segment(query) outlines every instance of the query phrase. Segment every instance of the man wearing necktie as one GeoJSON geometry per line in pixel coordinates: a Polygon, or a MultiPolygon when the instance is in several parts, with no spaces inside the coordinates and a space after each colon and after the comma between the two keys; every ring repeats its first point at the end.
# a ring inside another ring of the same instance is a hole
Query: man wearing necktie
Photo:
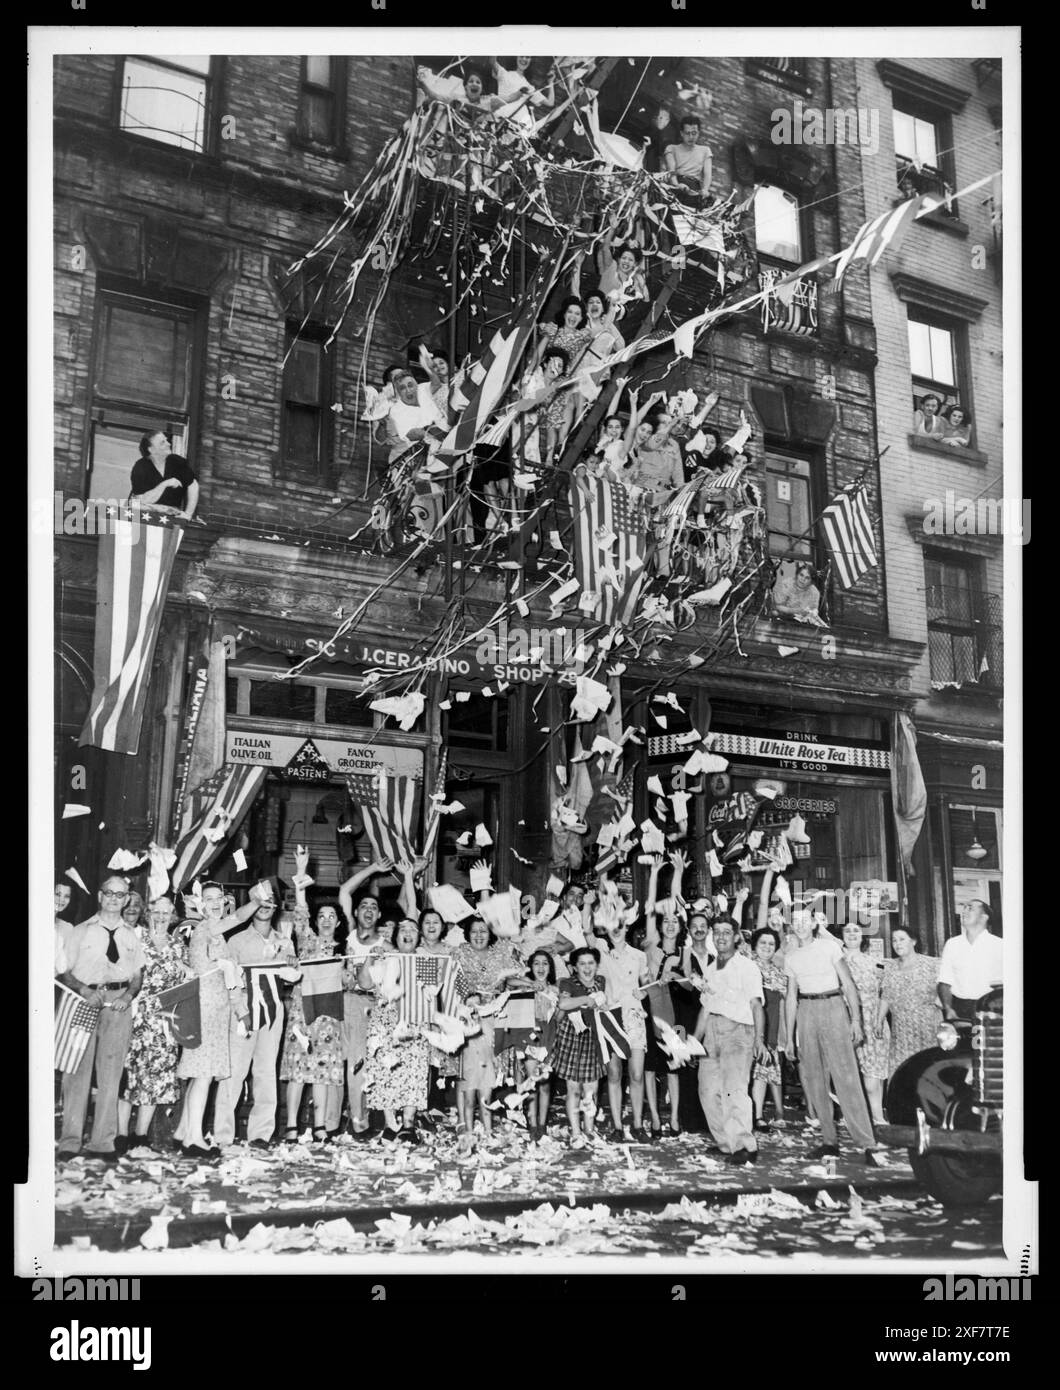
{"type": "Polygon", "coordinates": [[[140,990],[144,963],[144,950],[137,933],[124,923],[121,913],[130,893],[127,881],[114,874],[105,880],[98,894],[99,911],[70,932],[66,952],[67,968],[60,981],[100,1010],[94,1034],[76,1071],[63,1076],[63,1118],[57,1158],[70,1159],[81,1151],[86,1110],[94,1069],[97,1089],[91,1134],[85,1154],[111,1164],[117,1161],[115,1149],[118,1092],[132,1030],[131,1002],[140,990]]]}

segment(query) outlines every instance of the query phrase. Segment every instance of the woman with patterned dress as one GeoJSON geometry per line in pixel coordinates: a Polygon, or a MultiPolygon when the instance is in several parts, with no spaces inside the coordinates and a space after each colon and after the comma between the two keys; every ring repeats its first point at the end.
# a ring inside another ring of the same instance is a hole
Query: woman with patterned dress
{"type": "Polygon", "coordinates": [[[127,1083],[125,1100],[129,1107],[137,1106],[134,1146],[149,1147],[148,1134],[156,1106],[173,1104],[180,1097],[176,1073],[180,1049],[166,1023],[158,996],[163,991],[183,982],[188,975],[181,941],[169,936],[168,929],[172,913],[172,902],[167,896],[151,903],[148,933],[144,946],[145,960],[142,988],[137,998],[126,1064],[127,1083]]]}
{"type": "MultiPolygon", "coordinates": [[[[432,1045],[429,1051],[429,1072],[428,1109],[436,1101],[441,1101],[451,1109],[451,1093],[448,1089],[450,1080],[458,1077],[459,1067],[455,1057],[432,1045]]],[[[447,957],[451,955],[453,948],[445,942],[446,926],[441,914],[433,909],[424,909],[419,918],[420,940],[419,951],[424,954],[447,957]]]]}
{"type": "Polygon", "coordinates": [[[771,1094],[774,1107],[774,1123],[784,1126],[782,1075],[779,1053],[783,1048],[783,1006],[787,991],[787,976],[775,960],[781,944],[779,932],[767,925],[753,933],[751,944],[753,956],[762,976],[765,1020],[764,1044],[765,1053],[762,1059],[755,1062],[752,1072],[752,1097],[756,1128],[764,1128],[762,1118],[767,1086],[771,1094]]]}
{"type": "Polygon", "coordinates": [[[177,1068],[177,1078],[190,1080],[174,1139],[182,1148],[185,1156],[198,1160],[219,1160],[220,1152],[206,1143],[201,1125],[212,1081],[231,1076],[230,1035],[231,995],[240,1014],[246,1012],[245,998],[225,936],[253,916],[264,900],[268,888],[252,888],[247,904],[226,916],[222,886],[210,883],[203,888],[201,897],[202,917],[193,928],[188,945],[188,964],[191,974],[201,977],[200,990],[201,1043],[194,1048],[184,1047],[177,1068]],[[230,992],[221,962],[230,961],[234,984],[230,992]]]}
{"type": "Polygon", "coordinates": [[[885,1023],[883,1032],[877,1034],[876,1025],[884,976],[884,961],[869,954],[869,942],[857,921],[850,921],[843,928],[844,954],[860,998],[864,1023],[865,1039],[855,1050],[874,1124],[886,1124],[883,1109],[883,1086],[889,1074],[890,1035],[885,1023]]]}
{"type": "MultiPolygon", "coordinates": [[[[315,1018],[310,1026],[305,1021],[302,985],[300,981],[294,985],[286,1006],[286,1027],[279,1076],[286,1084],[286,1124],[283,1142],[294,1143],[298,1138],[297,1119],[305,1084],[312,1085],[313,1117],[313,1140],[317,1143],[327,1142],[338,1131],[342,1103],[345,1057],[341,1019],[323,1015],[315,1018]]],[[[317,910],[315,932],[311,927],[303,888],[296,883],[297,902],[293,912],[294,932],[297,954],[299,961],[339,957],[340,949],[336,937],[339,920],[337,903],[322,903],[317,910]]],[[[305,873],[303,863],[298,869],[298,877],[305,873]]]]}
{"type": "Polygon", "coordinates": [[[594,947],[575,948],[568,960],[575,974],[559,982],[559,1009],[560,1016],[555,1045],[551,1058],[553,1071],[566,1081],[566,1107],[572,1148],[581,1148],[595,1136],[596,1093],[599,1081],[607,1072],[594,1028],[584,1013],[607,1006],[604,983],[596,974],[601,954],[594,947]],[[575,1013],[585,1026],[579,1032],[574,1023],[575,1013]]]}
{"type": "MultiPolygon", "coordinates": [[[[467,926],[468,944],[458,946],[453,953],[458,971],[456,989],[463,1002],[475,1012],[476,1006],[490,1002],[503,990],[507,979],[521,975],[522,967],[515,958],[510,943],[497,942],[485,922],[475,917],[467,926]]],[[[485,1016],[481,1021],[481,1032],[469,1038],[459,1054],[458,1112],[459,1128],[470,1134],[474,1124],[476,1099],[484,1133],[491,1134],[491,1118],[488,1105],[497,1082],[494,1052],[494,1026],[491,1018],[485,1016]]]]}
{"type": "Polygon", "coordinates": [[[937,992],[939,959],[920,955],[917,949],[919,939],[911,928],[895,927],[890,936],[895,958],[885,970],[876,1028],[882,1034],[885,1019],[889,1014],[891,1027],[890,1070],[892,1076],[899,1065],[909,1057],[936,1044],[936,1035],[941,1016],[937,992]]]}
{"type": "MultiPolygon", "coordinates": [[[[577,370],[579,362],[596,335],[594,330],[587,326],[584,305],[576,295],[565,300],[553,323],[542,325],[542,332],[548,337],[548,347],[562,349],[567,352],[569,360],[568,374],[572,376],[577,370]]],[[[554,396],[544,412],[546,443],[546,462],[553,462],[562,451],[574,418],[575,398],[572,390],[554,396]]]]}
{"type": "MultiPolygon", "coordinates": [[[[385,1123],[383,1138],[414,1144],[418,1142],[414,1128],[416,1112],[427,1107],[430,1044],[421,1034],[404,1037],[401,1028],[400,987],[385,955],[381,960],[362,966],[361,987],[374,989],[375,999],[368,1027],[365,1093],[368,1109],[383,1110],[385,1123]],[[398,1118],[399,1109],[402,1113],[400,1126],[398,1118]]],[[[415,956],[419,943],[419,928],[415,920],[403,919],[396,928],[394,950],[398,955],[415,956]]]]}

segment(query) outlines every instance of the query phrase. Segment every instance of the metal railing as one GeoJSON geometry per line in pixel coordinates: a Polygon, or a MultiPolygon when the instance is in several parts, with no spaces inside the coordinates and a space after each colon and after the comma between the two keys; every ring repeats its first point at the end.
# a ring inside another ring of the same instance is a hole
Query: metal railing
{"type": "Polygon", "coordinates": [[[931,678],[937,683],[975,684],[999,690],[1003,683],[1003,610],[1001,597],[997,594],[983,593],[953,585],[932,585],[927,588],[928,641],[931,678]]]}

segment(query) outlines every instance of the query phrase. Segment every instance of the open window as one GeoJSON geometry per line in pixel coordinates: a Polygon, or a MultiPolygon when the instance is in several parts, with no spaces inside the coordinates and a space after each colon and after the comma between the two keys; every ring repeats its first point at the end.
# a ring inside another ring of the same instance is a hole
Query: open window
{"type": "Polygon", "coordinates": [[[210,106],[214,59],[204,56],[151,56],[125,56],[121,74],[120,129],[140,137],[199,153],[207,152],[209,138],[210,106]]]}

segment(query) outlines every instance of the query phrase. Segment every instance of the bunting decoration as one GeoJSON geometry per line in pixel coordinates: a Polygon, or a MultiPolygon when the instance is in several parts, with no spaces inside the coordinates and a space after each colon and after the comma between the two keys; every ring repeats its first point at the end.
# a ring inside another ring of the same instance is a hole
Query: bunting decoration
{"type": "Polygon", "coordinates": [[[184,517],[129,504],[123,508],[107,508],[110,523],[98,539],[96,613],[94,648],[94,684],[89,711],[78,743],[131,755],[137,752],[154,656],[173,562],[184,532],[184,517]]]}
{"type": "Polygon", "coordinates": [[[845,589],[851,588],[862,576],[878,564],[875,539],[867,505],[867,491],[863,482],[845,490],[827,506],[821,516],[821,523],[840,584],[845,589]]]}
{"type": "Polygon", "coordinates": [[[327,958],[316,960],[299,960],[299,967],[302,971],[301,987],[303,1012],[306,1025],[310,1026],[318,1017],[329,1017],[341,1021],[343,1017],[343,985],[342,981],[343,963],[341,958],[327,958]]]}

